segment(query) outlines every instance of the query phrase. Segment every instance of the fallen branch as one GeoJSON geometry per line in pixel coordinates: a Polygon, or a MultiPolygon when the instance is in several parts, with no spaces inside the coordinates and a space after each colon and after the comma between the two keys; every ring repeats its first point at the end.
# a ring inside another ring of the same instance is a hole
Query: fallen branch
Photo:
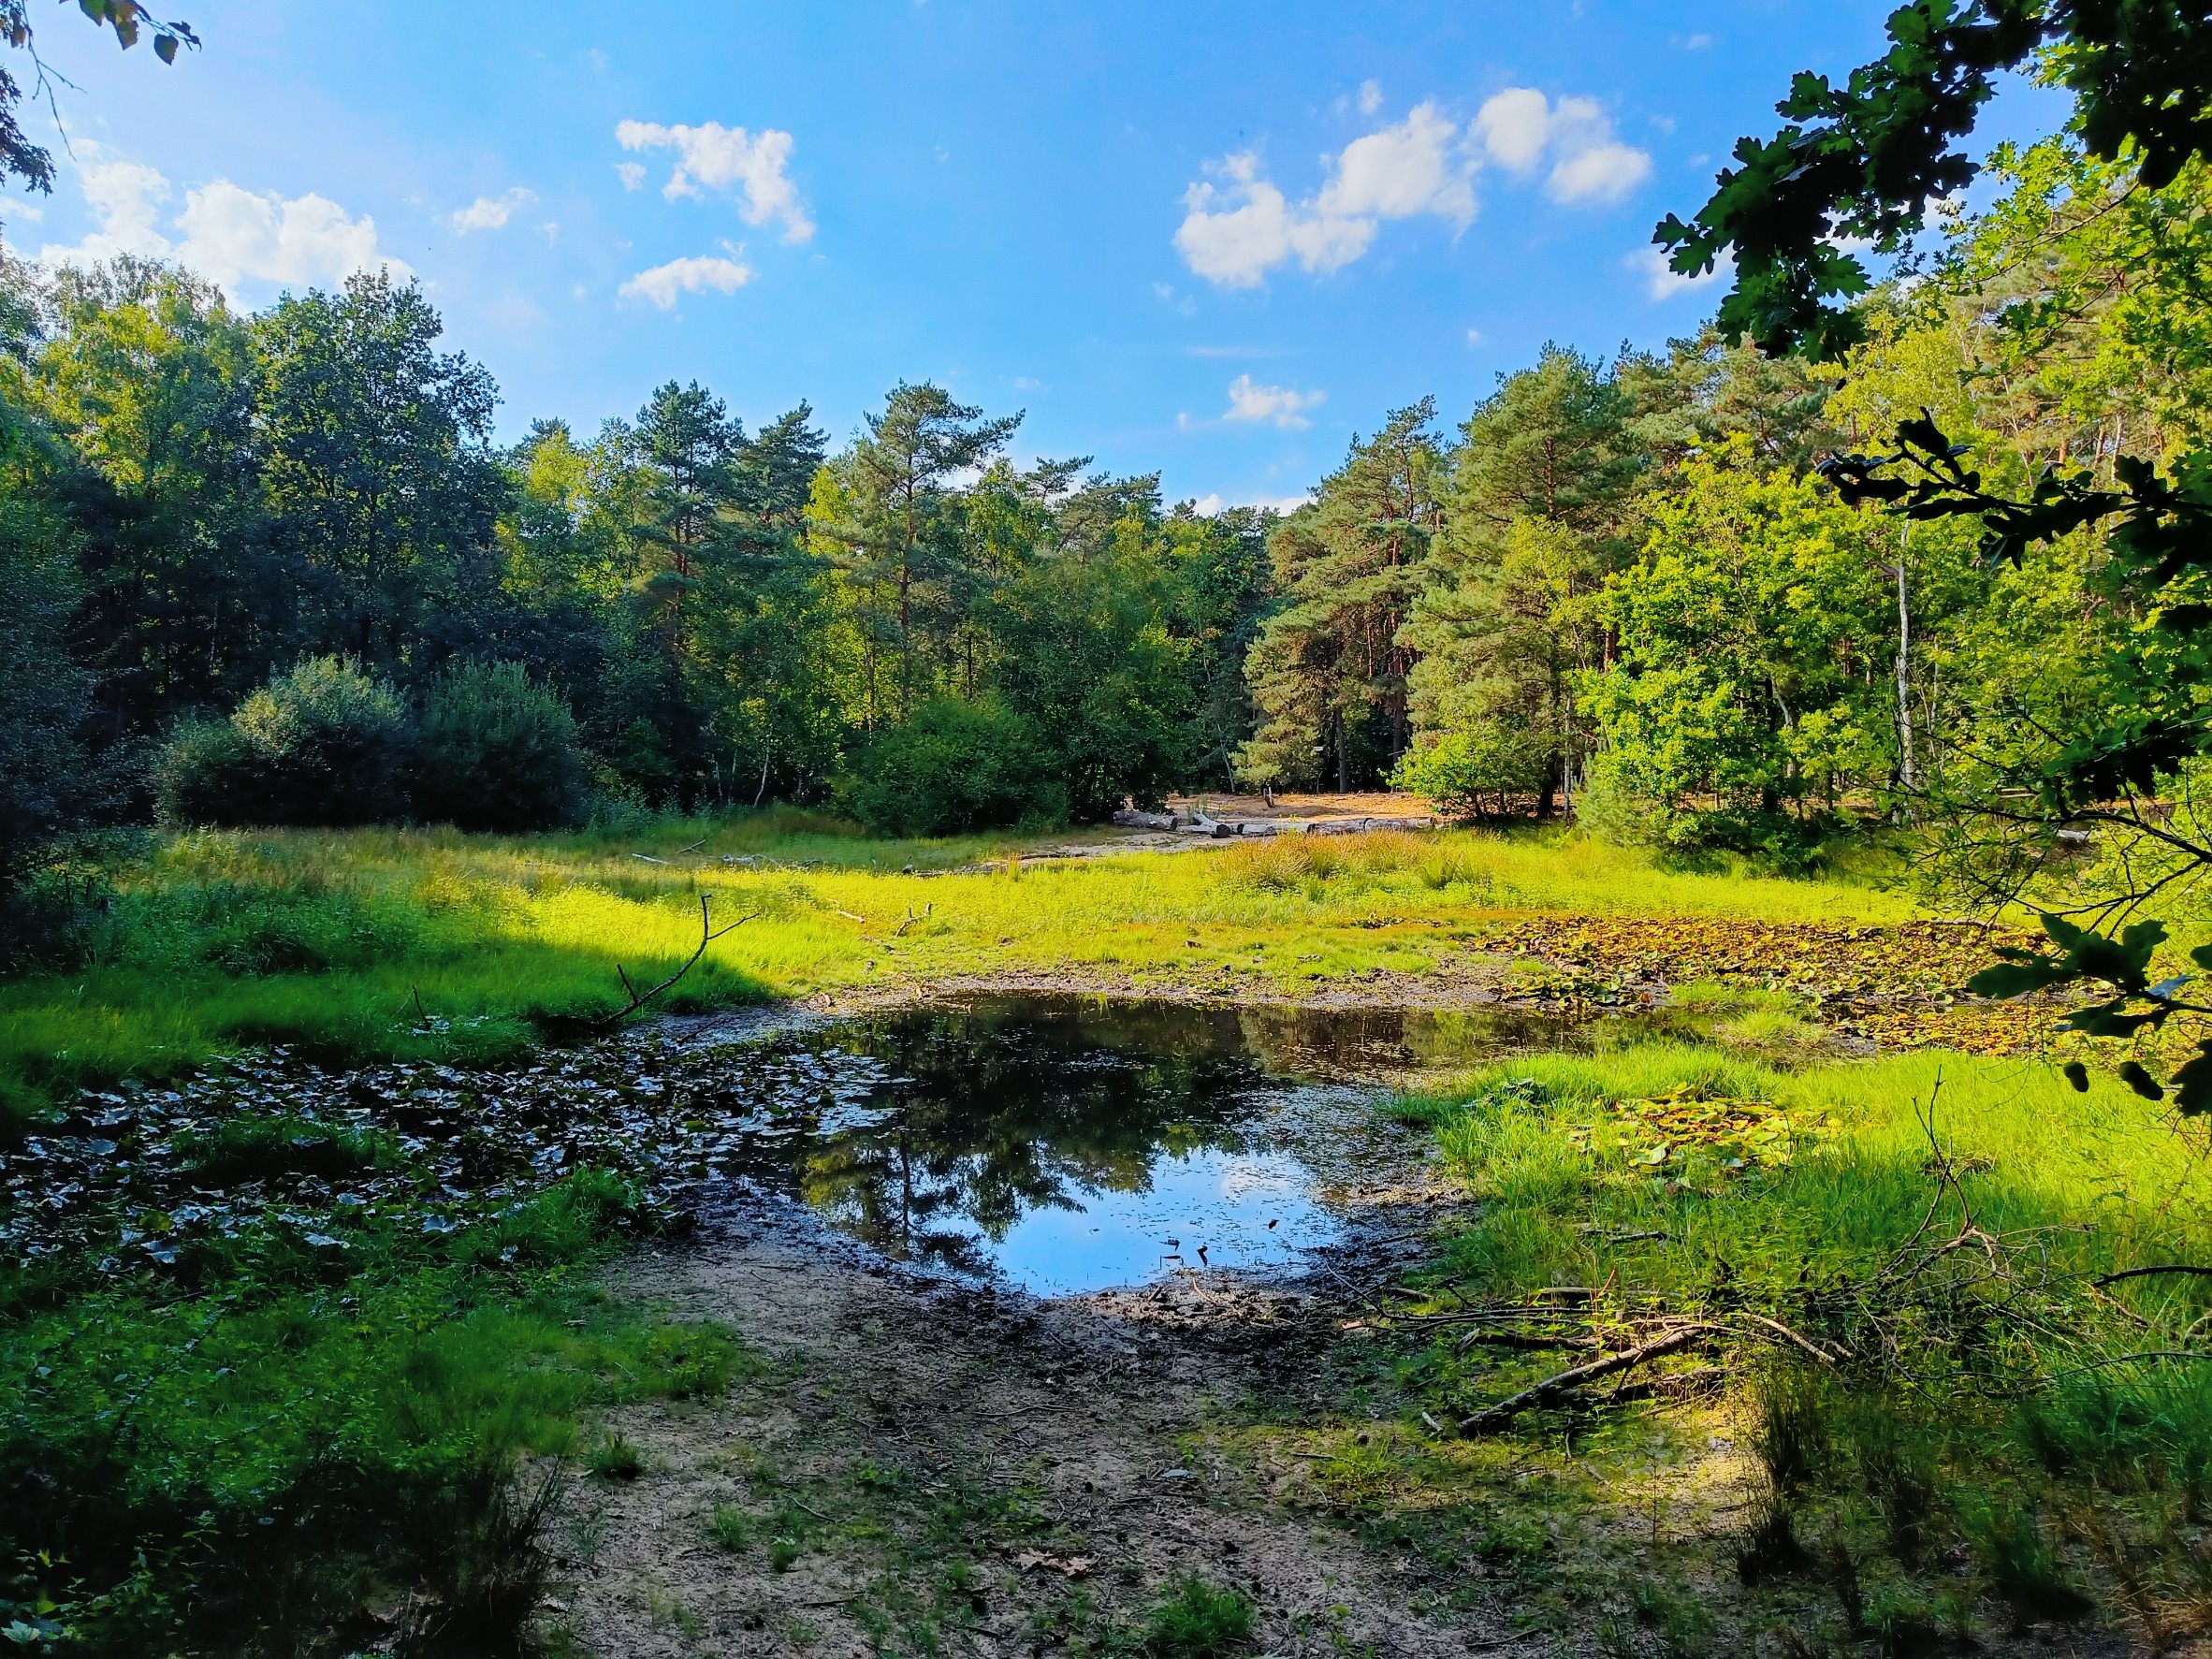
{"type": "Polygon", "coordinates": [[[924,911],[919,916],[915,915],[909,907],[907,917],[894,928],[892,938],[902,937],[909,928],[928,918],[933,913],[934,904],[925,905],[924,911]]]}
{"type": "Polygon", "coordinates": [[[725,936],[753,918],[751,912],[718,929],[711,925],[710,897],[703,892],[701,895],[702,937],[699,945],[679,968],[662,982],[641,993],[637,990],[621,965],[617,965],[618,975],[630,998],[625,1007],[600,1022],[603,1028],[613,1029],[634,1012],[678,982],[701,960],[709,943],[725,936]]]}
{"type": "Polygon", "coordinates": [[[1504,1426],[1524,1410],[1549,1404],[1601,1377],[1629,1369],[1689,1346],[1715,1332],[1717,1328],[1702,1323],[1680,1328],[1636,1346],[1557,1374],[1490,1407],[1463,1419],[1457,1426],[1462,1436],[1474,1436],[1504,1426]]]}
{"type": "Polygon", "coordinates": [[[1838,1357],[1778,1321],[1767,1316],[1746,1310],[1742,1317],[1782,1336],[1826,1366],[1834,1367],[1838,1362],[1838,1357]]]}
{"type": "Polygon", "coordinates": [[[2121,1281],[2154,1275],[2181,1275],[2212,1277],[2212,1266],[2183,1264],[2166,1264],[2139,1267],[2119,1271],[2094,1278],[2089,1283],[2098,1288],[2103,1288],[2121,1281]]]}

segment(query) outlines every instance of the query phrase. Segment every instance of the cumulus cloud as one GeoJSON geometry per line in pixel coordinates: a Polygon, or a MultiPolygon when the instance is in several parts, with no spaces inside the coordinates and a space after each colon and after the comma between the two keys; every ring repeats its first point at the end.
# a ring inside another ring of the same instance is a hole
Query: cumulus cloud
{"type": "Polygon", "coordinates": [[[1228,387],[1229,406],[1222,418],[1226,421],[1243,423],[1270,423],[1283,429],[1303,429],[1311,424],[1303,413],[1324,402],[1326,394],[1319,391],[1302,392],[1290,388],[1257,384],[1248,373],[1238,376],[1228,387]]]}
{"type": "Polygon", "coordinates": [[[1549,161],[1548,192],[1562,204],[1608,203],[1621,199],[1651,177],[1652,164],[1649,153],[1619,141],[1602,107],[1593,98],[1567,96],[1554,102],[1534,88],[1509,88],[1486,100],[1470,127],[1491,159],[1509,171],[1526,176],[1549,161]]]}
{"type": "Polygon", "coordinates": [[[369,214],[351,219],[337,203],[313,192],[295,198],[248,191],[225,179],[190,193],[177,225],[186,235],[177,253],[183,264],[204,273],[226,290],[235,291],[241,280],[254,279],[284,284],[340,281],[357,272],[384,269],[402,277],[412,274],[405,265],[378,252],[376,225],[369,214]]]}
{"type": "Polygon", "coordinates": [[[704,200],[710,193],[737,200],[741,215],[748,224],[781,223],[784,241],[802,244],[813,236],[815,226],[786,170],[794,145],[791,133],[766,128],[756,134],[711,121],[696,126],[624,120],[616,128],[617,140],[628,151],[674,150],[677,160],[662,194],[672,200],[683,196],[704,200]]]}
{"type": "Polygon", "coordinates": [[[1516,173],[1531,169],[1541,156],[1550,133],[1550,101],[1542,92],[1530,88],[1512,88],[1493,95],[1482,105],[1473,124],[1490,158],[1516,173]]]}
{"type": "Polygon", "coordinates": [[[448,216],[447,223],[457,234],[504,228],[517,209],[538,200],[534,192],[523,187],[515,187],[497,197],[480,196],[469,206],[448,216]]]}
{"type": "Polygon", "coordinates": [[[1430,212],[1463,228],[1476,215],[1476,200],[1462,160],[1452,151],[1459,129],[1430,102],[1417,107],[1404,122],[1354,140],[1337,156],[1332,176],[1316,202],[1323,219],[1404,218],[1430,212]]]}
{"type": "Polygon", "coordinates": [[[635,191],[641,187],[647,175],[647,170],[643,164],[635,162],[615,163],[615,169],[626,191],[635,191]]]}
{"type": "Polygon", "coordinates": [[[358,271],[386,269],[401,277],[413,274],[403,263],[381,253],[373,218],[350,216],[336,203],[313,192],[293,198],[249,191],[226,179],[188,192],[183,209],[167,232],[160,224],[163,206],[172,195],[169,180],[151,167],[95,153],[80,168],[80,185],[99,226],[75,245],[43,247],[38,258],[49,264],[91,262],[125,253],[180,261],[234,295],[246,280],[289,284],[340,282],[358,271]]]}
{"type": "Polygon", "coordinates": [[[1224,287],[1255,287],[1272,268],[1294,257],[1309,271],[1332,271],[1362,255],[1376,230],[1373,221],[1327,220],[1309,205],[1294,209],[1278,187],[1259,177],[1257,153],[1246,152],[1230,155],[1213,169],[1221,182],[1194,183],[1186,195],[1186,216],[1175,235],[1174,243],[1192,271],[1224,287]]]}
{"type": "Polygon", "coordinates": [[[1231,154],[1211,167],[1215,180],[1196,182],[1185,193],[1186,216],[1175,236],[1175,245],[1192,270],[1223,287],[1255,287],[1271,269],[1294,259],[1306,270],[1329,273],[1364,255],[1383,220],[1434,215],[1463,230],[1477,211],[1466,158],[1457,143],[1461,129],[1432,103],[1423,103],[1400,123],[1355,139],[1329,162],[1330,176],[1315,197],[1293,205],[1276,185],[1260,176],[1258,154],[1250,151],[1231,154]]]}
{"type": "MultiPolygon", "coordinates": [[[[1483,157],[1514,175],[1530,176],[1544,168],[1549,195],[1563,205],[1602,204],[1621,199],[1651,177],[1650,154],[1619,140],[1601,105],[1586,96],[1553,99],[1535,88],[1509,88],[1492,96],[1463,127],[1433,100],[1418,104],[1403,121],[1363,135],[1324,160],[1326,178],[1315,195],[1296,202],[1264,174],[1257,152],[1237,152],[1207,165],[1206,177],[1189,185],[1173,243],[1191,270],[1222,287],[1257,287],[1273,269],[1294,261],[1309,272],[1332,272],[1363,256],[1385,221],[1432,216],[1463,231],[1477,212],[1474,176],[1483,157]]],[[[1361,89],[1361,107],[1368,114],[1379,106],[1380,87],[1369,81],[1361,89]]]]}
{"type": "Polygon", "coordinates": [[[1358,92],[1358,106],[1361,113],[1371,115],[1380,109],[1383,99],[1383,93],[1379,81],[1370,79],[1361,83],[1358,92]]]}
{"type": "Polygon", "coordinates": [[[1702,288],[1733,273],[1733,259],[1724,258],[1710,270],[1696,276],[1686,276],[1670,269],[1666,251],[1653,247],[1639,250],[1629,255],[1626,264],[1644,276],[1648,298],[1655,302],[1666,300],[1685,291],[1702,288]]]}
{"type": "Polygon", "coordinates": [[[640,272],[621,284],[618,292],[625,298],[648,299],[661,310],[672,310],[682,294],[711,291],[729,294],[749,284],[755,272],[738,259],[722,256],[686,256],[640,272]]]}
{"type": "Polygon", "coordinates": [[[98,227],[74,245],[47,244],[37,258],[47,264],[89,264],[124,254],[159,258],[172,255],[175,246],[158,226],[162,205],[172,195],[169,181],[154,167],[107,155],[96,144],[80,142],[79,183],[98,227]]]}

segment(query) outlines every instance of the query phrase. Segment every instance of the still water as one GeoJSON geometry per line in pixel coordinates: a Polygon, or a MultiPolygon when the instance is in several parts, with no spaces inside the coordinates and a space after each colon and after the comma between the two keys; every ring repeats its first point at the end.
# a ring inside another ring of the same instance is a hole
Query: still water
{"type": "Polygon", "coordinates": [[[833,1023],[731,1043],[727,1093],[753,1103],[720,1164],[793,1189],[826,1220],[892,1258],[1055,1295],[1138,1284],[1180,1268],[1280,1268],[1337,1235],[1346,1160],[1386,1130],[1372,1106],[1386,1079],[1477,1063],[1505,1053],[1575,1045],[1576,1028],[1558,1020],[1482,1011],[1446,1015],[1395,1011],[1243,1010],[1024,997],[833,1023]]]}

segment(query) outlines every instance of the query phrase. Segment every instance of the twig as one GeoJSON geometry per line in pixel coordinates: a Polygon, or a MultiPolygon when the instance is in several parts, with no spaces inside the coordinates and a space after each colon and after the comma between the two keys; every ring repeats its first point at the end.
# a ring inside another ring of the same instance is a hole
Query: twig
{"type": "Polygon", "coordinates": [[[909,906],[907,918],[894,928],[892,938],[902,937],[909,928],[928,918],[933,913],[934,904],[926,905],[921,916],[916,916],[909,906]]]}
{"type": "Polygon", "coordinates": [[[1691,1346],[1717,1331],[1716,1327],[1701,1323],[1683,1327],[1637,1346],[1561,1372],[1488,1408],[1462,1419],[1458,1426],[1462,1436],[1474,1436],[1503,1426],[1524,1410],[1551,1403],[1598,1378],[1631,1368],[1691,1346]]]}
{"type": "Polygon", "coordinates": [[[638,992],[621,964],[617,964],[618,975],[630,999],[625,1007],[599,1023],[604,1028],[612,1029],[648,1002],[672,987],[696,965],[711,942],[725,936],[754,917],[749,913],[718,929],[711,925],[710,897],[702,892],[700,898],[702,916],[702,937],[699,944],[688,959],[669,977],[643,993],[638,992]]]}

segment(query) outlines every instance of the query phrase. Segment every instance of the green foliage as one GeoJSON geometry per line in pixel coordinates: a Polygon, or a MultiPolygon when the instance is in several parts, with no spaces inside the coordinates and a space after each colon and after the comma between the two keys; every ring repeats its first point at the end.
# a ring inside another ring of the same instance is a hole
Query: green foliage
{"type": "Polygon", "coordinates": [[[1390,777],[1390,787],[1422,796],[1440,813],[1462,822],[1513,815],[1520,801],[1541,792],[1553,754],[1538,735],[1492,723],[1475,730],[1451,731],[1405,751],[1390,777]]]}
{"type": "Polygon", "coordinates": [[[1320,483],[1314,502],[1288,518],[1269,539],[1278,604],[1263,623],[1245,665],[1260,723],[1239,753],[1235,770],[1244,781],[1297,787],[1331,782],[1338,789],[1367,785],[1387,774],[1411,740],[1407,678],[1416,656],[1399,635],[1423,586],[1423,567],[1443,521],[1441,448],[1433,430],[1433,399],[1391,413],[1374,438],[1355,442],[1343,466],[1320,483]]]}
{"type": "Polygon", "coordinates": [[[1784,802],[1833,804],[1849,779],[1882,773],[1894,735],[1881,680],[1870,685],[1852,667],[1880,652],[1886,602],[1858,519],[1826,500],[1812,481],[1747,471],[1742,452],[1691,463],[1681,494],[1656,504],[1654,529],[1642,561],[1608,582],[1601,609],[1619,639],[1615,666],[1586,680],[1590,708],[1607,742],[1602,763],[1609,785],[1666,813],[1776,812],[1784,802]]]}
{"type": "Polygon", "coordinates": [[[1051,775],[1049,751],[1029,721],[1000,705],[966,703],[946,697],[921,706],[906,725],[883,732],[860,753],[851,778],[840,785],[840,800],[865,823],[879,833],[906,836],[939,836],[1023,823],[1044,825],[1066,819],[1069,803],[1066,786],[1051,775]]]}
{"type": "MultiPolygon", "coordinates": [[[[480,1652],[510,1643],[543,1590],[542,1530],[558,1487],[523,1460],[577,1451],[579,1414],[624,1395],[719,1389],[736,1361],[728,1336],[696,1328],[666,1329],[612,1311],[567,1283],[569,1270],[598,1258],[636,1218],[634,1197],[621,1182],[588,1171],[449,1236],[421,1231],[408,1214],[352,1234],[352,1269],[336,1281],[307,1257],[263,1254],[200,1297],[160,1293],[111,1273],[60,1307],[13,1296],[5,1373],[10,1407],[0,1415],[0,1533],[17,1560],[52,1564],[0,1595],[55,1602],[51,1616],[91,1652],[141,1652],[251,1641],[287,1652],[384,1592],[427,1582],[447,1605],[445,1637],[480,1652]],[[711,1353],[714,1377],[695,1369],[711,1353]]],[[[195,1180],[221,1188],[269,1177],[274,1159],[337,1180],[350,1159],[388,1157],[390,1149],[316,1126],[272,1123],[267,1135],[220,1134],[200,1152],[195,1180]]]]}
{"type": "Polygon", "coordinates": [[[557,695],[530,682],[518,663],[469,664],[451,668],[432,684],[426,697],[417,735],[413,798],[416,816],[430,822],[449,822],[463,829],[512,834],[556,827],[575,822],[582,809],[587,781],[575,725],[567,706],[557,695]]]}
{"type": "Polygon", "coordinates": [[[164,754],[157,788],[164,816],[181,823],[343,825],[389,821],[403,814],[410,734],[401,706],[394,694],[344,658],[310,658],[246,700],[225,726],[187,728],[164,754]]]}

